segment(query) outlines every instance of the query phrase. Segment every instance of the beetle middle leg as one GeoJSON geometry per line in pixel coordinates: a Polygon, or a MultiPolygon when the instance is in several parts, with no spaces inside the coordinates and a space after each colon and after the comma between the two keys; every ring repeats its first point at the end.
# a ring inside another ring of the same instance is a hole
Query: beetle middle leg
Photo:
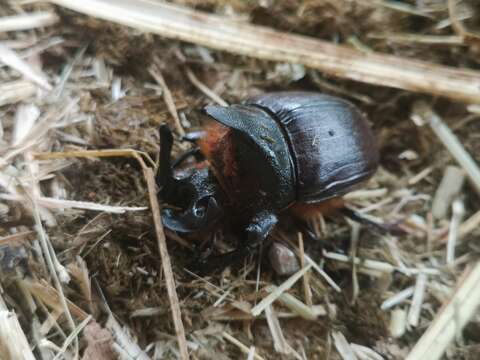
{"type": "Polygon", "coordinates": [[[192,266],[193,270],[202,273],[207,273],[217,269],[222,269],[230,265],[235,265],[244,259],[249,255],[257,251],[264,242],[275,225],[278,221],[277,217],[273,214],[267,213],[263,213],[255,215],[245,230],[247,239],[245,243],[240,242],[235,250],[219,255],[210,255],[194,262],[192,266]]]}

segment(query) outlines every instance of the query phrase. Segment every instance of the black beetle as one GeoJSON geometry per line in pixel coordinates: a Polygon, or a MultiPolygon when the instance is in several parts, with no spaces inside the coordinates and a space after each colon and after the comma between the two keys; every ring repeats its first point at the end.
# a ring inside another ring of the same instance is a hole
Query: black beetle
{"type": "Polygon", "coordinates": [[[366,221],[356,213],[344,207],[341,197],[356,185],[370,178],[378,168],[379,154],[375,139],[366,119],[354,105],[340,98],[317,93],[303,92],[276,92],[254,97],[241,104],[226,107],[210,105],[204,108],[204,113],[213,121],[207,129],[193,137],[198,139],[199,148],[190,151],[171,164],[172,134],[166,125],[161,127],[160,171],[158,177],[161,199],[168,204],[175,205],[177,209],[164,209],[162,213],[163,222],[166,227],[179,232],[195,232],[212,226],[227,212],[245,231],[248,242],[229,253],[221,255],[225,264],[241,258],[264,240],[277,222],[277,214],[289,208],[298,213],[306,214],[324,209],[332,206],[358,221],[366,221]],[[189,170],[174,174],[174,169],[190,155],[206,158],[207,167],[199,162],[189,170]]]}

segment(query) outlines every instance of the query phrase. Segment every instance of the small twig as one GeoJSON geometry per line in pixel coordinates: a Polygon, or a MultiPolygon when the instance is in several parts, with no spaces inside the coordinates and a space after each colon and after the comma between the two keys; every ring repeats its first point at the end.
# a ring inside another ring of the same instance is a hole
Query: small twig
{"type": "Polygon", "coordinates": [[[480,34],[469,31],[463,24],[459,17],[457,13],[457,6],[458,0],[448,0],[448,10],[451,23],[452,27],[459,36],[467,42],[480,41],[480,34]]]}
{"type": "Polygon", "coordinates": [[[163,98],[167,106],[168,110],[173,118],[174,119],[175,127],[179,135],[184,136],[185,132],[181,123],[175,103],[172,95],[170,90],[167,85],[158,64],[159,62],[158,58],[155,58],[152,66],[150,67],[149,72],[162,89],[163,98]]]}
{"type": "Polygon", "coordinates": [[[297,63],[322,71],[326,74],[367,83],[444,96],[468,102],[480,103],[480,73],[472,70],[457,69],[436,64],[372,52],[366,53],[351,48],[304,36],[277,31],[264,27],[244,23],[227,18],[167,3],[142,0],[115,2],[108,0],[49,0],[55,4],[93,16],[164,36],[224,51],[273,61],[297,63]]]}
{"type": "Polygon", "coordinates": [[[435,114],[428,104],[421,102],[415,104],[412,116],[412,120],[417,123],[424,121],[430,125],[432,129],[458,163],[463,167],[478,193],[480,193],[480,169],[473,158],[465,149],[457,137],[436,113],[435,114]]]}
{"type": "MultiPolygon", "coordinates": [[[[336,291],[341,292],[340,288],[330,276],[312,259],[306,254],[304,254],[304,257],[307,263],[312,266],[315,271],[336,291]]],[[[282,240],[292,247],[296,254],[300,257],[300,251],[296,245],[289,239],[285,237],[282,237],[282,240]]]]}
{"type": "MultiPolygon", "coordinates": [[[[60,199],[45,197],[40,197],[32,196],[31,198],[38,202],[37,203],[45,208],[56,209],[81,209],[95,211],[100,211],[108,213],[122,214],[128,211],[143,211],[147,209],[146,207],[137,207],[115,206],[99,204],[90,202],[78,201],[74,200],[60,199]]],[[[19,195],[15,195],[0,193],[0,199],[12,201],[23,201],[26,199],[19,195]]]]}
{"type": "MultiPolygon", "coordinates": [[[[305,301],[308,306],[312,306],[313,304],[312,298],[312,294],[309,281],[309,274],[308,272],[304,274],[303,279],[305,301]]],[[[303,235],[300,231],[298,234],[298,238],[300,254],[300,258],[301,268],[305,268],[305,256],[303,239],[303,235]]]]}
{"type": "Polygon", "coordinates": [[[288,346],[278,319],[271,305],[267,305],[265,309],[265,315],[267,322],[268,327],[274,343],[274,348],[277,353],[288,354],[288,346]]]}
{"type": "Polygon", "coordinates": [[[448,238],[447,246],[446,261],[447,265],[453,265],[455,258],[455,248],[457,243],[459,228],[461,222],[465,212],[465,208],[462,200],[458,199],[453,202],[452,207],[452,217],[450,223],[448,238]]]}
{"type": "Polygon", "coordinates": [[[355,354],[359,359],[364,360],[384,360],[384,357],[380,355],[371,349],[365,346],[360,345],[352,343],[350,343],[350,345],[355,354]]]}
{"type": "Polygon", "coordinates": [[[68,81],[76,65],[80,63],[89,45],[87,44],[77,49],[72,59],[71,58],[63,68],[58,81],[53,92],[55,98],[59,98],[63,92],[68,81]]]}
{"type": "Polygon", "coordinates": [[[463,169],[456,166],[446,166],[442,179],[435,193],[432,204],[432,214],[437,219],[442,219],[446,217],[449,208],[455,198],[459,195],[463,185],[465,177],[465,172],[463,169]]]}
{"type": "Polygon", "coordinates": [[[113,336],[114,340],[112,347],[120,356],[119,357],[120,359],[137,360],[149,360],[150,358],[131,337],[129,333],[118,323],[112,314],[110,314],[106,324],[106,328],[110,331],[113,336]]]}
{"type": "Polygon", "coordinates": [[[335,331],[331,333],[334,341],[334,344],[338,352],[342,358],[344,360],[357,360],[357,358],[353,350],[343,334],[340,332],[335,331]]]}
{"type": "Polygon", "coordinates": [[[185,360],[189,359],[189,356],[185,332],[181,316],[181,312],[177,294],[175,282],[167,247],[165,236],[161,220],[160,208],[156,194],[156,185],[154,173],[151,168],[145,168],[144,171],[145,178],[147,182],[149,197],[160,254],[162,262],[162,266],[164,274],[164,278],[170,302],[174,325],[177,335],[177,339],[180,350],[181,358],[185,360]]]}
{"type": "Polygon", "coordinates": [[[80,323],[73,332],[69,335],[60,349],[60,350],[54,358],[53,360],[57,360],[61,357],[63,357],[68,347],[71,343],[73,341],[78,338],[78,336],[88,323],[92,320],[92,316],[90,315],[80,323]]]}
{"type": "Polygon", "coordinates": [[[55,152],[43,152],[33,153],[34,158],[39,160],[60,159],[76,157],[78,158],[113,157],[131,157],[137,160],[143,168],[147,167],[144,158],[146,159],[148,163],[154,167],[157,165],[155,163],[148,154],[141,151],[130,149],[109,149],[107,150],[81,150],[77,151],[55,152]]]}
{"type": "Polygon", "coordinates": [[[249,351],[247,355],[247,360],[254,360],[255,352],[256,349],[255,346],[250,346],[249,351]]]}
{"type": "Polygon", "coordinates": [[[418,274],[413,295],[412,302],[408,316],[408,323],[414,327],[418,326],[421,311],[424,300],[426,285],[428,277],[425,273],[418,274]]]}
{"type": "MultiPolygon", "coordinates": [[[[76,328],[75,322],[70,311],[68,303],[64,293],[61,281],[66,277],[62,273],[63,268],[60,264],[52,247],[48,236],[43,227],[38,204],[34,197],[30,200],[34,221],[35,221],[36,229],[44,257],[57,292],[58,292],[59,301],[62,307],[71,331],[74,333],[76,328]]],[[[79,352],[79,346],[78,337],[75,335],[74,342],[74,349],[75,357],[77,357],[79,352]]],[[[32,183],[38,185],[34,173],[30,170],[30,174],[32,183]]]]}
{"type": "Polygon", "coordinates": [[[215,93],[199,80],[193,72],[189,67],[185,67],[185,71],[188,78],[192,84],[209,98],[216,103],[223,106],[228,106],[228,103],[215,93]]]}
{"type": "Polygon", "coordinates": [[[31,349],[26,336],[25,335],[15,313],[2,309],[0,312],[0,351],[2,358],[9,359],[35,360],[35,357],[31,349]]]}
{"type": "Polygon", "coordinates": [[[412,186],[416,184],[426,178],[434,169],[432,166],[429,166],[421,171],[417,174],[412,177],[408,180],[408,185],[412,186]]]}
{"type": "Polygon", "coordinates": [[[432,19],[432,15],[428,14],[427,12],[423,11],[416,6],[405,3],[400,1],[380,0],[356,0],[354,1],[359,2],[364,5],[375,6],[381,6],[391,10],[399,12],[413,15],[420,16],[432,19]]]}
{"type": "Polygon", "coordinates": [[[53,25],[58,21],[58,17],[52,12],[42,11],[34,12],[17,15],[10,16],[0,17],[0,32],[18,31],[27,30],[53,25]]]}
{"type": "MultiPolygon", "coordinates": [[[[389,263],[384,262],[375,260],[364,259],[357,257],[353,261],[362,268],[370,269],[386,273],[391,273],[395,271],[401,272],[407,275],[411,275],[415,274],[422,273],[433,275],[437,275],[441,273],[438,269],[430,268],[424,268],[420,269],[416,268],[409,268],[397,267],[389,263]]],[[[323,254],[325,258],[342,262],[346,263],[350,263],[352,261],[350,257],[343,254],[323,251],[325,252],[323,254]]]]}
{"type": "Polygon", "coordinates": [[[389,331],[392,337],[399,338],[404,335],[407,327],[407,317],[408,317],[406,309],[402,308],[396,308],[391,312],[391,316],[389,326],[389,331]]]}
{"type": "Polygon", "coordinates": [[[251,313],[255,316],[258,316],[265,308],[271,304],[285,291],[292,287],[313,265],[309,264],[290,277],[259,303],[255,307],[251,309],[251,313]]]}
{"type": "MultiPolygon", "coordinates": [[[[244,354],[248,354],[250,353],[250,349],[238,340],[231,335],[224,331],[222,334],[225,339],[231,343],[239,348],[244,354]]],[[[263,360],[265,359],[256,353],[254,353],[254,359],[259,360],[263,360]]]]}
{"type": "Polygon", "coordinates": [[[36,86],[32,82],[25,80],[16,80],[9,82],[3,82],[0,86],[0,106],[11,104],[29,99],[31,97],[36,93],[36,86]]]}
{"type": "Polygon", "coordinates": [[[358,280],[357,265],[354,260],[357,256],[358,247],[360,238],[360,232],[361,226],[357,223],[351,223],[351,243],[350,250],[349,254],[352,260],[352,294],[351,305],[355,304],[355,303],[360,291],[359,281],[358,280]]]}
{"type": "Polygon", "coordinates": [[[368,38],[375,39],[384,39],[389,41],[387,42],[408,43],[426,44],[437,45],[464,45],[463,37],[459,36],[432,35],[424,35],[405,33],[378,33],[368,35],[368,38]]]}
{"type": "MultiPolygon", "coordinates": [[[[59,292],[54,288],[50,285],[45,283],[35,283],[30,279],[23,279],[21,282],[22,286],[27,290],[34,296],[49,307],[55,309],[57,309],[63,306],[61,302],[61,296],[59,292]]],[[[65,297],[66,305],[68,306],[69,312],[77,318],[82,321],[86,319],[89,314],[88,314],[72,302],[65,297]]],[[[72,331],[76,328],[74,327],[72,331]]]]}
{"type": "Polygon", "coordinates": [[[384,188],[377,188],[379,189],[365,190],[366,189],[352,191],[352,192],[345,194],[344,199],[349,201],[362,200],[374,198],[379,198],[383,197],[388,194],[388,189],[384,188]]]}
{"type": "Polygon", "coordinates": [[[24,76],[41,87],[47,90],[51,90],[52,88],[43,74],[36,71],[24,60],[15,52],[9,48],[5,45],[0,43],[0,63],[3,63],[20,72],[24,76]]]}
{"type": "Polygon", "coordinates": [[[24,243],[27,238],[32,237],[30,236],[36,232],[33,231],[24,231],[22,232],[2,237],[0,237],[0,246],[5,245],[20,244],[24,243]]]}
{"type": "Polygon", "coordinates": [[[412,296],[414,293],[414,288],[415,287],[411,286],[397,293],[391,297],[385,300],[381,305],[381,309],[383,310],[387,310],[401,303],[412,296]]]}
{"type": "MultiPolygon", "coordinates": [[[[278,297],[278,301],[288,308],[293,312],[298,315],[307,320],[313,320],[317,319],[319,315],[318,311],[314,311],[313,305],[307,305],[302,302],[292,295],[285,292],[278,297]]],[[[272,285],[272,286],[268,287],[266,291],[273,292],[277,287],[272,285]]]]}
{"type": "MultiPolygon", "coordinates": [[[[477,229],[480,224],[480,209],[463,222],[459,227],[458,231],[458,235],[457,242],[463,239],[473,231],[477,229]]],[[[437,244],[442,246],[448,242],[448,233],[443,233],[433,241],[437,241],[437,244]]]]}

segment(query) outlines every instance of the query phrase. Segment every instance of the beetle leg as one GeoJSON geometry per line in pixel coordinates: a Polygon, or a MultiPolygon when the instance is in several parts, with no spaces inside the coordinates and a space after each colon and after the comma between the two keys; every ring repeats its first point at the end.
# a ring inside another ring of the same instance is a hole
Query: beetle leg
{"type": "Polygon", "coordinates": [[[171,131],[167,125],[164,124],[160,126],[160,166],[157,178],[157,182],[161,190],[164,195],[173,191],[172,187],[174,186],[175,180],[173,176],[173,170],[191,156],[192,156],[198,161],[203,161],[204,157],[199,148],[195,147],[185,152],[172,162],[171,155],[173,144],[173,136],[171,131]]]}
{"type": "Polygon", "coordinates": [[[297,225],[300,231],[305,235],[308,240],[312,240],[313,244],[319,245],[320,248],[328,250],[334,250],[334,248],[332,244],[332,242],[328,241],[325,240],[315,234],[315,232],[309,222],[302,220],[298,220],[297,225]]]}
{"type": "Polygon", "coordinates": [[[194,156],[198,162],[199,161],[203,160],[203,156],[200,152],[200,148],[196,147],[185,152],[172,162],[172,158],[173,136],[171,131],[167,125],[164,124],[160,126],[159,134],[160,132],[160,167],[157,176],[157,184],[159,184],[161,196],[165,199],[173,195],[177,186],[178,182],[173,175],[173,170],[189,157],[194,156]]]}
{"type": "Polygon", "coordinates": [[[186,151],[173,161],[172,165],[173,169],[179,166],[187,159],[192,156],[194,157],[197,162],[203,161],[204,157],[200,150],[200,148],[196,147],[193,148],[186,151]]]}
{"type": "Polygon", "coordinates": [[[211,255],[199,260],[195,261],[192,267],[195,272],[206,273],[210,272],[216,269],[222,269],[230,265],[233,265],[241,261],[254,252],[258,250],[260,246],[268,236],[268,235],[276,224],[278,220],[274,214],[268,213],[262,213],[255,216],[245,230],[247,235],[247,244],[241,244],[234,250],[230,252],[218,255],[211,255]]]}
{"type": "Polygon", "coordinates": [[[343,215],[349,218],[354,221],[367,226],[367,227],[375,229],[381,233],[384,234],[400,235],[404,235],[405,231],[399,227],[397,223],[379,223],[368,218],[364,216],[360,213],[352,209],[344,207],[339,210],[343,215]]]}

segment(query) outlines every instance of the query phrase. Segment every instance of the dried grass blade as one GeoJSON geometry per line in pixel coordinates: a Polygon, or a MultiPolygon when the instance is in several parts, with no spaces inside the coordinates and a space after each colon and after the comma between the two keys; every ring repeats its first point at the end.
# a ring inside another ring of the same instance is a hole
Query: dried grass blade
{"type": "Polygon", "coordinates": [[[421,273],[417,275],[417,280],[415,286],[413,295],[412,302],[408,316],[408,321],[410,325],[414,327],[418,326],[422,307],[424,300],[427,281],[428,279],[426,274],[421,273]]]}
{"type": "Polygon", "coordinates": [[[129,335],[114,318],[113,315],[110,315],[107,321],[106,328],[110,330],[113,336],[115,341],[113,345],[114,350],[119,354],[121,359],[149,360],[150,358],[139,346],[136,342],[133,341],[129,335]]]}
{"type": "Polygon", "coordinates": [[[46,11],[37,11],[39,12],[34,12],[11,16],[0,17],[0,32],[18,31],[27,30],[53,25],[58,22],[58,18],[55,13],[46,11]]]}
{"type": "Polygon", "coordinates": [[[420,102],[415,105],[412,117],[412,121],[424,121],[429,124],[434,132],[455,159],[462,167],[466,172],[471,182],[474,186],[477,192],[480,193],[480,168],[472,157],[464,147],[458,138],[441,118],[426,103],[420,102]]]}
{"type": "MultiPolygon", "coordinates": [[[[314,320],[318,318],[319,313],[314,311],[313,306],[309,305],[308,306],[292,295],[288,293],[282,293],[278,298],[279,302],[296,314],[303,318],[307,320],[314,320]]],[[[271,286],[267,288],[267,291],[272,292],[276,290],[277,286],[271,286]]]]}
{"type": "Polygon", "coordinates": [[[397,293],[384,301],[381,305],[381,309],[383,310],[387,310],[401,303],[412,296],[414,293],[414,288],[415,287],[411,286],[397,293]]]}
{"type": "Polygon", "coordinates": [[[155,57],[154,61],[154,65],[149,69],[151,75],[160,86],[162,88],[164,100],[170,113],[174,119],[175,125],[177,132],[182,136],[186,134],[182,126],[174,100],[171,91],[167,85],[165,80],[160,69],[159,63],[159,59],[155,57]]]}
{"type": "Polygon", "coordinates": [[[39,197],[37,200],[40,205],[49,208],[73,208],[89,210],[98,211],[121,214],[130,211],[143,211],[148,209],[145,207],[136,207],[116,206],[106,205],[89,202],[72,200],[58,199],[46,197],[39,197]]]}
{"type": "Polygon", "coordinates": [[[357,358],[352,348],[346,339],[344,335],[340,332],[335,331],[331,333],[334,341],[334,344],[338,352],[342,358],[344,360],[357,360],[357,358]]]}
{"type": "Polygon", "coordinates": [[[20,72],[26,78],[32,81],[41,87],[47,90],[53,89],[44,76],[35,70],[25,61],[12,50],[5,45],[0,42],[0,62],[1,62],[20,72]]]}
{"type": "Polygon", "coordinates": [[[274,311],[273,310],[271,305],[268,305],[265,309],[265,314],[267,321],[268,326],[274,343],[274,348],[276,352],[284,354],[289,354],[288,346],[278,319],[274,311]]]}
{"type": "Polygon", "coordinates": [[[0,106],[11,104],[26,100],[35,95],[36,91],[36,86],[29,81],[23,80],[17,80],[15,81],[7,82],[0,84],[0,106]]]}
{"type": "Polygon", "coordinates": [[[292,287],[313,265],[309,264],[290,277],[283,283],[272,292],[253,308],[252,308],[251,312],[254,316],[258,316],[266,307],[270,305],[285,291],[292,287]]]}
{"type": "Polygon", "coordinates": [[[184,360],[189,359],[189,356],[185,332],[181,316],[181,312],[173,273],[167,247],[165,235],[161,221],[161,217],[156,188],[155,178],[153,172],[150,168],[145,168],[144,172],[147,183],[150,203],[155,227],[162,264],[168,294],[175,328],[177,335],[177,339],[180,350],[181,358],[184,360]]]}
{"type": "Polygon", "coordinates": [[[480,73],[472,70],[461,70],[431,63],[376,53],[368,53],[303,36],[276,31],[268,28],[233,21],[229,19],[170,4],[145,0],[118,0],[114,2],[107,0],[50,0],[56,4],[86,14],[164,36],[238,54],[276,61],[298,63],[320,70],[331,75],[367,83],[444,96],[464,101],[480,103],[480,73]]]}
{"type": "Polygon", "coordinates": [[[11,359],[35,360],[35,356],[32,352],[31,348],[15,313],[5,310],[0,310],[0,353],[2,358],[11,359]]]}
{"type": "MultiPolygon", "coordinates": [[[[57,290],[50,286],[42,283],[35,283],[31,280],[24,279],[21,284],[33,295],[39,299],[45,304],[51,308],[56,309],[61,306],[60,301],[60,296],[57,290]]],[[[66,302],[71,313],[79,319],[83,320],[87,318],[88,314],[69,300],[66,298],[66,302]]]]}
{"type": "MultiPolygon", "coordinates": [[[[234,337],[226,332],[224,331],[222,334],[225,339],[231,343],[239,348],[244,354],[248,354],[250,353],[250,349],[234,337]]],[[[254,359],[259,360],[264,360],[264,358],[254,352],[254,356],[253,354],[254,359]]]]}

